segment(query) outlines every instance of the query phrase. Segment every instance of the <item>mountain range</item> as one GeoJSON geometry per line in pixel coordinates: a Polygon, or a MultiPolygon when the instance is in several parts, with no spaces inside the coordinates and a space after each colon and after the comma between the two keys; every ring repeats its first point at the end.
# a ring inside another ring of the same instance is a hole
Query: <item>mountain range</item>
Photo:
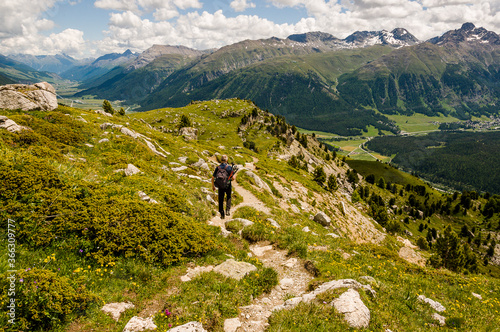
{"type": "Polygon", "coordinates": [[[500,97],[500,37],[494,32],[475,27],[473,23],[466,23],[459,29],[450,31],[423,43],[405,29],[399,28],[389,31],[358,31],[341,40],[325,32],[313,32],[292,35],[285,39],[275,38],[243,41],[214,50],[200,51],[181,46],[155,45],[138,55],[128,51],[122,54],[106,55],[89,64],[74,67],[60,73],[61,77],[79,81],[81,90],[76,96],[92,95],[104,99],[124,101],[142,106],[138,110],[183,106],[194,100],[238,97],[253,100],[258,106],[275,114],[284,115],[291,123],[304,128],[332,132],[343,135],[361,134],[369,125],[395,133],[399,130],[385,115],[422,113],[428,115],[446,114],[465,119],[477,115],[498,113],[498,101],[500,97]]]}

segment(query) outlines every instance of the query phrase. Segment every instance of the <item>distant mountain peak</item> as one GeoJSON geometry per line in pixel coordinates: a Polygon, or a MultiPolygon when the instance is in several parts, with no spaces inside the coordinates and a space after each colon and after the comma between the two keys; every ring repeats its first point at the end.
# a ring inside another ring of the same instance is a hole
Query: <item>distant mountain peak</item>
{"type": "Polygon", "coordinates": [[[324,42],[327,41],[338,41],[339,39],[328,33],[320,32],[321,31],[316,31],[314,32],[306,32],[308,33],[290,35],[287,39],[298,42],[303,43],[318,41],[324,42]]]}
{"type": "Polygon", "coordinates": [[[477,28],[473,23],[468,22],[463,24],[461,28],[456,30],[451,30],[445,33],[441,36],[430,39],[429,42],[439,45],[445,44],[472,43],[479,44],[483,44],[500,45],[500,36],[493,31],[489,31],[481,27],[477,28]]]}
{"type": "Polygon", "coordinates": [[[352,34],[344,39],[345,42],[358,47],[368,46],[377,44],[397,46],[410,46],[419,43],[419,40],[413,35],[403,28],[397,28],[389,32],[388,30],[374,31],[357,31],[352,34]]]}

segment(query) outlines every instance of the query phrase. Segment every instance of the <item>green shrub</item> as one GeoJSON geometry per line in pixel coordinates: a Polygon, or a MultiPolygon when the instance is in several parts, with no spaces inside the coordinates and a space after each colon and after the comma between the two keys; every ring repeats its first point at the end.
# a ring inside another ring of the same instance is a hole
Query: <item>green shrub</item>
{"type": "Polygon", "coordinates": [[[242,238],[243,238],[252,243],[265,240],[270,238],[270,232],[262,225],[258,223],[256,223],[243,229],[242,234],[242,238]]]}
{"type": "MultiPolygon", "coordinates": [[[[17,271],[15,285],[15,302],[16,306],[15,311],[15,324],[14,326],[16,331],[39,330],[49,330],[64,323],[70,314],[83,314],[89,307],[92,303],[97,302],[98,298],[92,294],[83,286],[78,287],[72,284],[70,280],[66,277],[58,275],[52,271],[34,268],[32,269],[17,271]]],[[[10,282],[7,278],[10,274],[5,272],[0,279],[0,302],[5,303],[9,303],[11,296],[8,297],[10,282]]],[[[0,312],[0,325],[5,327],[9,326],[7,312],[5,309],[0,312]]]]}
{"type": "Polygon", "coordinates": [[[253,295],[255,297],[263,293],[269,293],[272,289],[274,287],[278,284],[278,273],[274,269],[270,268],[264,268],[261,270],[254,271],[245,276],[244,281],[246,281],[250,287],[253,295]]]}
{"type": "Polygon", "coordinates": [[[230,220],[232,221],[227,222],[226,227],[227,230],[233,233],[237,233],[242,230],[243,230],[243,225],[241,222],[234,220],[230,220]]]}

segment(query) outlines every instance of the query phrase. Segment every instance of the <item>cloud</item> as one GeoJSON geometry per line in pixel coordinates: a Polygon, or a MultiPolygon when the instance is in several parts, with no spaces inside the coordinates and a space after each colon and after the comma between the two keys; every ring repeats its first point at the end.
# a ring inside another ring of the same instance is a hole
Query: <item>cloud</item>
{"type": "Polygon", "coordinates": [[[95,1],[94,6],[101,9],[113,10],[122,11],[138,11],[138,7],[135,0],[97,0],[99,1],[95,1]]]}
{"type": "Polygon", "coordinates": [[[248,8],[255,8],[256,6],[253,2],[248,3],[247,0],[235,0],[230,3],[230,7],[234,9],[237,12],[242,12],[246,10],[248,8]]]}

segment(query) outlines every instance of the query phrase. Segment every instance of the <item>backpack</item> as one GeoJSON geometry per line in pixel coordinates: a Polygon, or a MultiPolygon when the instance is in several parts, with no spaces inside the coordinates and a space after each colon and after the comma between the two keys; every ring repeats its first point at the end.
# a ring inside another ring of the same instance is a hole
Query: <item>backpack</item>
{"type": "Polygon", "coordinates": [[[226,165],[225,167],[218,166],[216,171],[214,184],[217,188],[221,189],[225,189],[227,187],[228,183],[229,173],[228,175],[227,167],[230,165],[226,165]]]}

